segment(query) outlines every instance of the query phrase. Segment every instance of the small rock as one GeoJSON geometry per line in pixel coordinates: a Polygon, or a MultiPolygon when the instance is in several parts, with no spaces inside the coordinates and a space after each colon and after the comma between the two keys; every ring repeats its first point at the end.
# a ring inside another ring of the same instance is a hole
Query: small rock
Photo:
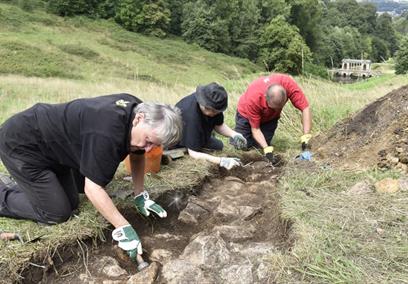
{"type": "Polygon", "coordinates": [[[150,257],[151,259],[160,263],[163,263],[172,258],[173,254],[171,251],[163,249],[154,249],[150,255],[150,257]]]}
{"type": "Polygon", "coordinates": [[[384,230],[380,228],[376,228],[376,230],[379,235],[383,235],[384,234],[384,230]]]}
{"type": "Polygon", "coordinates": [[[386,159],[392,164],[397,164],[399,162],[399,158],[395,157],[392,155],[391,154],[387,154],[386,159]]]}
{"type": "Polygon", "coordinates": [[[102,284],[121,284],[124,282],[121,280],[104,280],[103,279],[102,284]]]}
{"type": "Polygon", "coordinates": [[[266,283],[264,282],[271,278],[272,273],[271,269],[265,263],[261,262],[258,266],[256,270],[256,275],[261,283],[266,283]]]}
{"type": "Polygon", "coordinates": [[[223,200],[222,200],[218,207],[216,208],[214,212],[216,216],[222,217],[225,218],[233,218],[237,216],[239,212],[237,207],[231,205],[230,203],[223,200]]]}
{"type": "Polygon", "coordinates": [[[182,259],[188,261],[192,264],[197,266],[210,267],[220,266],[229,263],[231,257],[228,249],[225,242],[221,237],[219,233],[215,232],[210,235],[198,235],[191,243],[187,245],[180,257],[182,259]]]}
{"type": "Polygon", "coordinates": [[[209,212],[200,206],[191,202],[189,203],[188,203],[186,207],[179,215],[178,220],[187,224],[197,224],[200,217],[208,213],[209,212]]]}
{"type": "Polygon", "coordinates": [[[254,280],[252,274],[252,266],[250,265],[231,265],[222,269],[220,275],[224,283],[238,283],[242,284],[246,283],[250,284],[254,282],[254,280]]]}
{"type": "Polygon", "coordinates": [[[386,178],[382,180],[375,183],[375,187],[377,192],[382,193],[394,193],[398,191],[399,191],[399,181],[391,178],[386,178]]]}
{"type": "Polygon", "coordinates": [[[400,190],[404,192],[407,191],[408,191],[408,178],[406,177],[402,178],[399,179],[399,184],[400,190]]]}
{"type": "Polygon", "coordinates": [[[128,281],[125,283],[130,284],[138,284],[142,283],[145,284],[149,284],[154,283],[157,277],[159,270],[159,264],[156,262],[152,262],[148,267],[130,277],[128,281]]]}
{"type": "Polygon", "coordinates": [[[231,181],[238,182],[244,184],[245,182],[239,178],[234,176],[229,176],[225,177],[226,182],[227,181],[231,181]]]}
{"type": "Polygon", "coordinates": [[[401,153],[404,152],[404,149],[400,147],[398,147],[395,149],[397,153],[401,153]]]}
{"type": "Polygon", "coordinates": [[[358,195],[367,194],[372,192],[371,187],[368,181],[361,181],[353,185],[348,191],[347,189],[347,194],[352,195],[358,195]]]}
{"type": "Polygon", "coordinates": [[[123,275],[127,275],[127,273],[124,269],[120,267],[118,261],[115,259],[111,257],[107,256],[104,256],[96,262],[95,266],[96,268],[99,272],[104,274],[109,277],[118,277],[123,275]]]}
{"type": "Polygon", "coordinates": [[[251,224],[247,225],[236,226],[228,225],[223,225],[214,227],[213,230],[215,232],[219,232],[222,237],[227,240],[234,241],[241,241],[249,239],[253,237],[255,232],[256,232],[256,228],[252,225],[251,224]]]}
{"type": "Polygon", "coordinates": [[[246,258],[253,259],[254,259],[258,261],[260,257],[276,252],[276,248],[271,244],[267,242],[263,243],[253,243],[243,244],[233,243],[229,243],[230,249],[231,247],[231,252],[237,253],[241,255],[246,258]]]}
{"type": "Polygon", "coordinates": [[[262,207],[258,206],[257,207],[247,206],[240,206],[238,207],[240,218],[246,221],[250,220],[255,216],[258,214],[262,213],[262,207]]]}
{"type": "Polygon", "coordinates": [[[398,163],[396,166],[397,169],[401,170],[401,172],[406,172],[408,168],[408,167],[407,165],[402,163],[398,163]]]}

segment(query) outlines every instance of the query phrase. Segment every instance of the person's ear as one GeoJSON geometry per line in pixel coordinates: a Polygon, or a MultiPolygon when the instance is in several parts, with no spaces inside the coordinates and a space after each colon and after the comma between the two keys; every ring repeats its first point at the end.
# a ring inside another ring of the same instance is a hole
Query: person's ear
{"type": "Polygon", "coordinates": [[[137,113],[135,116],[134,121],[133,119],[132,125],[135,126],[140,122],[143,122],[145,116],[144,113],[137,113]]]}

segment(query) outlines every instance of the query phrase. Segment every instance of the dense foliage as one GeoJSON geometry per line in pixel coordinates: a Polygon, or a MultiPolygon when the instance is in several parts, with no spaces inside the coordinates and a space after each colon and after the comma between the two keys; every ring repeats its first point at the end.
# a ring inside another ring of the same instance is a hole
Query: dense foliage
{"type": "MultiPolygon", "coordinates": [[[[127,29],[136,32],[162,37],[172,34],[181,37],[188,42],[197,44],[209,50],[246,58],[264,65],[267,70],[275,70],[293,73],[301,73],[310,70],[321,70],[321,67],[338,67],[343,58],[359,58],[370,59],[375,62],[383,61],[395,55],[399,47],[399,39],[408,32],[408,16],[404,15],[394,18],[386,13],[378,14],[374,4],[352,0],[177,0],[44,0],[49,11],[62,16],[85,15],[92,17],[111,18],[127,29]]],[[[41,0],[8,0],[23,3],[38,2],[41,0]]]]}

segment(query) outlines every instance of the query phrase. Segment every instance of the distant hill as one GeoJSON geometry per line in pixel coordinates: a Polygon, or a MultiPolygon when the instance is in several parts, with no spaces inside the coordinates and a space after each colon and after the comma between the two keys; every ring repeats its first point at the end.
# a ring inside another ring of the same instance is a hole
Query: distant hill
{"type": "Polygon", "coordinates": [[[84,17],[62,18],[37,9],[26,11],[17,6],[0,2],[0,74],[8,74],[21,75],[29,77],[53,77],[91,81],[111,81],[116,79],[155,82],[159,84],[174,84],[193,85],[214,81],[238,79],[248,74],[262,71],[262,67],[256,65],[248,60],[210,52],[195,45],[188,44],[179,38],[161,39],[145,36],[127,31],[112,21],[104,20],[96,20],[84,17]]]}
{"type": "Polygon", "coordinates": [[[384,13],[386,12],[394,16],[397,16],[402,14],[407,11],[408,11],[408,1],[406,0],[363,0],[358,2],[367,2],[375,4],[379,13],[384,13]]]}

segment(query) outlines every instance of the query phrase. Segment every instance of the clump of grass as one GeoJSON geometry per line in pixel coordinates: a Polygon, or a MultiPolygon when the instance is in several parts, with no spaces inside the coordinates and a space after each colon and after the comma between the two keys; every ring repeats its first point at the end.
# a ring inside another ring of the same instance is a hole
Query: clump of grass
{"type": "Polygon", "coordinates": [[[317,167],[305,169],[289,165],[284,176],[280,180],[280,189],[282,193],[282,205],[285,218],[291,219],[295,224],[294,230],[297,240],[290,255],[276,255],[271,257],[271,264],[278,272],[275,281],[285,283],[291,282],[332,283],[381,283],[390,282],[397,283],[407,278],[408,270],[406,264],[408,260],[408,239],[404,237],[408,234],[408,224],[406,206],[407,192],[400,192],[396,194],[386,194],[370,193],[363,195],[353,195],[346,192],[348,188],[360,180],[367,179],[373,182],[387,176],[398,177],[398,173],[388,172],[384,173],[375,171],[355,172],[332,170],[324,170],[317,167]]]}
{"type": "Polygon", "coordinates": [[[64,44],[66,45],[62,45],[58,46],[60,50],[61,50],[69,54],[70,54],[82,57],[82,58],[90,60],[95,58],[99,57],[99,54],[88,47],[82,46],[79,44],[64,44]]]}

